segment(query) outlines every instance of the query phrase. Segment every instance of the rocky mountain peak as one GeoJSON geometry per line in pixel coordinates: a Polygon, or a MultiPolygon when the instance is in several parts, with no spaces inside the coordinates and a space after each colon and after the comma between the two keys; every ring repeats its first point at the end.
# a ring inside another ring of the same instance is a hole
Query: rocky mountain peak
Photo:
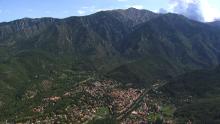
{"type": "Polygon", "coordinates": [[[158,14],[148,10],[132,8],[127,8],[129,9],[121,9],[108,11],[106,12],[110,12],[114,17],[118,18],[118,20],[119,20],[126,23],[126,22],[128,23],[132,23],[133,26],[135,26],[144,22],[151,20],[153,18],[157,17],[158,15],[158,14]]]}

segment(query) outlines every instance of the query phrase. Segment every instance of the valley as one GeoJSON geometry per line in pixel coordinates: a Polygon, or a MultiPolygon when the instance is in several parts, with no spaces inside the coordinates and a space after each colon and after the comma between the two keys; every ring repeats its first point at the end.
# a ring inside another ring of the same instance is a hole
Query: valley
{"type": "Polygon", "coordinates": [[[205,123],[216,124],[220,123],[219,117],[220,89],[220,28],[218,28],[218,22],[205,23],[192,20],[182,15],[170,13],[163,14],[159,13],[155,13],[147,10],[140,10],[133,8],[122,9],[102,11],[86,16],[75,16],[62,19],[50,18],[25,18],[9,22],[0,23],[0,123],[11,123],[28,124],[32,123],[41,124],[132,124],[196,124],[205,123]]]}
{"type": "Polygon", "coordinates": [[[17,116],[14,121],[18,123],[20,122],[25,123],[87,123],[96,123],[100,120],[100,123],[106,119],[112,119],[112,123],[119,123],[117,122],[126,123],[139,123],[150,118],[148,122],[153,122],[157,120],[161,116],[164,114],[159,112],[162,111],[158,108],[163,107],[159,105],[159,99],[155,99],[151,94],[150,92],[157,92],[156,90],[161,86],[165,85],[163,81],[158,81],[152,88],[148,89],[122,88],[122,85],[118,82],[110,80],[103,80],[97,81],[91,78],[85,80],[78,83],[74,88],[69,91],[65,91],[62,96],[52,96],[45,98],[43,98],[41,104],[35,106],[27,111],[33,112],[35,116],[21,117],[17,116]],[[138,117],[141,116],[142,118],[138,117]]]}

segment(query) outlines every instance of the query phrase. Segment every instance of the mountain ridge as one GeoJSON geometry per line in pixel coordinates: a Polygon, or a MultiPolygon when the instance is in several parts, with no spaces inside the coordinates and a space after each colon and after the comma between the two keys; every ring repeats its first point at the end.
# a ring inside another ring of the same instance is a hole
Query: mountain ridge
{"type": "Polygon", "coordinates": [[[77,82],[93,77],[95,81],[101,78],[116,80],[121,82],[123,86],[146,88],[150,87],[155,80],[171,80],[185,73],[196,70],[214,68],[220,64],[220,29],[205,23],[197,22],[189,19],[181,15],[168,13],[169,14],[158,14],[145,10],[139,10],[132,8],[125,10],[116,10],[99,12],[91,15],[79,17],[70,17],[63,19],[46,18],[36,19],[23,19],[5,23],[0,23],[0,110],[5,111],[0,119],[11,118],[21,114],[21,118],[29,114],[35,114],[27,108],[38,105],[45,97],[60,95],[64,92],[69,90],[70,87],[77,85],[77,82]],[[35,98],[25,101],[23,100],[29,95],[35,98]]]}
{"type": "Polygon", "coordinates": [[[24,19],[1,24],[0,29],[0,45],[8,47],[8,49],[15,51],[33,49],[37,49],[53,53],[59,55],[73,55],[77,58],[84,58],[95,64],[97,62],[96,67],[100,70],[110,70],[106,68],[109,64],[114,65],[113,68],[131,61],[135,61],[145,57],[155,58],[152,56],[157,56],[160,58],[164,58],[163,61],[169,61],[165,63],[172,63],[173,68],[182,68],[180,72],[189,68],[199,69],[216,66],[219,62],[219,38],[218,36],[219,30],[205,23],[197,22],[189,19],[181,15],[169,13],[167,14],[157,14],[147,10],[139,10],[134,8],[130,8],[125,10],[118,9],[120,10],[101,11],[91,15],[79,17],[71,17],[63,19],[46,18],[38,19],[24,19]],[[185,56],[184,60],[180,59],[185,56]]]}

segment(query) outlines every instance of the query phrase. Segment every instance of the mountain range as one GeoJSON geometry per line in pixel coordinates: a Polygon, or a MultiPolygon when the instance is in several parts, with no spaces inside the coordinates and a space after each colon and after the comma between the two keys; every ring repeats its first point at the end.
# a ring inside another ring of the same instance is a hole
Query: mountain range
{"type": "MultiPolygon", "coordinates": [[[[27,51],[37,51],[46,52],[52,55],[59,56],[67,55],[81,61],[81,59],[85,59],[91,62],[95,69],[110,73],[109,75],[116,77],[114,73],[119,73],[125,69],[132,70],[132,63],[148,63],[143,65],[138,64],[142,70],[138,70],[139,72],[144,71],[143,76],[151,79],[153,73],[162,72],[162,77],[173,76],[173,74],[178,74],[188,70],[195,69],[209,68],[218,65],[219,61],[219,29],[217,29],[204,23],[194,21],[180,15],[168,13],[169,14],[158,14],[145,10],[139,10],[132,8],[125,10],[116,10],[99,12],[88,16],[80,17],[71,17],[63,19],[46,18],[34,19],[25,18],[20,20],[0,24],[0,46],[8,50],[11,54],[15,53],[18,54],[27,51]],[[147,72],[151,72],[151,74],[147,74],[147,72]],[[165,71],[167,75],[163,75],[165,71]],[[149,66],[152,62],[152,66],[148,67],[149,66]],[[163,65],[160,64],[162,61],[163,65]]],[[[123,78],[123,73],[122,75],[115,78],[123,78]]]]}
{"type": "MultiPolygon", "coordinates": [[[[24,103],[8,104],[15,100],[21,100],[26,91],[37,88],[42,94],[50,94],[54,90],[41,91],[42,86],[40,85],[42,80],[54,80],[54,85],[55,89],[61,86],[65,89],[70,84],[59,84],[59,77],[65,74],[69,71],[80,72],[85,71],[99,76],[116,80],[122,82],[126,85],[130,85],[137,87],[149,86],[153,80],[164,79],[169,80],[188,72],[204,69],[214,69],[220,64],[220,33],[219,22],[205,23],[191,20],[181,15],[170,13],[164,14],[160,14],[145,10],[139,10],[134,8],[124,9],[97,12],[91,15],[79,17],[70,17],[62,19],[48,18],[36,18],[38,19],[25,18],[9,22],[0,23],[0,89],[1,93],[0,98],[0,107],[2,110],[4,105],[9,108],[16,108],[24,103]]],[[[14,112],[19,110],[10,109],[8,116],[14,112]]]]}

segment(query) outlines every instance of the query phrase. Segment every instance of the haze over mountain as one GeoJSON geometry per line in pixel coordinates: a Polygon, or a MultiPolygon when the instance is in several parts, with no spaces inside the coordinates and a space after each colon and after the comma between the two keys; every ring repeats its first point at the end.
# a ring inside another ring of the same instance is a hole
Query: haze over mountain
{"type": "MultiPolygon", "coordinates": [[[[98,76],[116,80],[126,84],[130,84],[134,87],[139,87],[150,86],[154,80],[170,79],[182,74],[195,70],[204,69],[211,69],[217,67],[220,62],[220,29],[213,26],[215,23],[211,24],[199,22],[189,19],[181,15],[169,13],[165,14],[159,14],[146,10],[139,10],[134,8],[124,9],[97,12],[91,15],[78,17],[69,17],[64,19],[48,18],[42,18],[34,19],[26,18],[5,23],[0,23],[0,89],[1,93],[0,98],[0,110],[6,112],[0,114],[2,119],[10,117],[15,114],[21,113],[25,115],[22,109],[26,103],[22,101],[25,94],[29,91],[35,89],[38,95],[36,99],[41,99],[45,94],[49,95],[56,92],[57,94],[71,86],[73,82],[69,82],[72,72],[89,72],[98,76]],[[55,84],[50,84],[53,88],[43,91],[42,80],[52,80],[55,84]]],[[[29,102],[27,103],[32,106],[29,102]]]]}

